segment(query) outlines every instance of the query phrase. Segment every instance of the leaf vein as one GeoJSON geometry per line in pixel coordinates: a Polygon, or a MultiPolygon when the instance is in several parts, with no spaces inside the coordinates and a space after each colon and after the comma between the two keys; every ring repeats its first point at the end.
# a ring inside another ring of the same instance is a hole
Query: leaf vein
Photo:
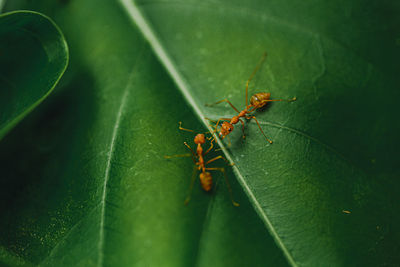
{"type": "MultiPolygon", "coordinates": [[[[211,127],[209,126],[204,117],[205,117],[203,113],[198,106],[189,91],[190,87],[183,77],[183,76],[176,68],[171,58],[165,50],[146,20],[141,13],[135,1],[127,0],[120,0],[120,2],[126,10],[132,21],[140,30],[146,39],[150,44],[154,52],[164,66],[183,94],[185,98],[189,103],[199,118],[208,129],[212,131],[211,127]]],[[[264,222],[288,261],[293,266],[297,266],[295,261],[276,231],[265,212],[253,194],[244,178],[237,167],[233,166],[234,171],[236,174],[240,183],[243,187],[249,198],[250,198],[258,213],[264,222]]],[[[233,160],[220,139],[216,140],[229,161],[233,164],[233,160]]]]}
{"type": "Polygon", "coordinates": [[[120,124],[123,112],[129,95],[129,91],[131,83],[136,73],[136,69],[138,65],[139,59],[142,53],[143,49],[138,55],[135,62],[131,72],[126,86],[120,101],[120,107],[117,113],[112,135],[108,156],[107,162],[104,179],[102,196],[101,201],[102,209],[101,207],[100,223],[99,242],[98,249],[99,253],[98,266],[103,266],[104,258],[104,248],[105,210],[107,194],[107,188],[110,177],[110,173],[112,160],[115,148],[115,142],[117,138],[119,127],[120,129],[120,124]]]}

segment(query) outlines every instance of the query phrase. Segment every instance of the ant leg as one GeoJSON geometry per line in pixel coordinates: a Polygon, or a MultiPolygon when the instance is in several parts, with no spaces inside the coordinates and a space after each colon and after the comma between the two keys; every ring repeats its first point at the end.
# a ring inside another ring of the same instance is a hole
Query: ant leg
{"type": "MultiPolygon", "coordinates": [[[[219,123],[224,120],[229,121],[232,119],[228,118],[221,118],[216,122],[215,126],[212,126],[216,129],[215,130],[212,134],[216,133],[218,128],[219,123]]],[[[215,121],[208,118],[204,118],[213,122],[215,122],[215,121]]]]}
{"type": "Polygon", "coordinates": [[[189,145],[185,142],[184,141],[184,145],[188,148],[189,148],[192,154],[192,159],[195,164],[196,162],[195,157],[196,159],[196,154],[195,153],[189,145]]]}
{"type": "Polygon", "coordinates": [[[231,140],[229,136],[227,136],[228,142],[228,148],[230,148],[232,143],[231,144],[231,140]]]}
{"type": "Polygon", "coordinates": [[[296,99],[298,98],[294,97],[291,99],[272,99],[272,100],[270,99],[266,100],[262,100],[261,103],[271,102],[278,101],[283,101],[292,102],[298,100],[296,99]]]}
{"type": "Polygon", "coordinates": [[[206,132],[208,133],[212,136],[206,138],[209,142],[210,140],[211,145],[215,140],[215,137],[214,137],[212,132],[206,132]]]}
{"type": "Polygon", "coordinates": [[[242,130],[243,136],[242,136],[244,140],[246,138],[245,133],[244,129],[245,131],[245,126],[243,121],[239,119],[240,123],[241,121],[242,126],[242,130]]]}
{"type": "Polygon", "coordinates": [[[231,201],[234,206],[238,207],[239,205],[239,203],[235,202],[233,198],[232,189],[230,185],[224,168],[206,168],[206,170],[214,170],[221,171],[223,173],[225,180],[230,196],[231,201]]]}
{"type": "MultiPolygon", "coordinates": [[[[184,128],[182,126],[182,122],[179,122],[179,130],[191,132],[195,132],[195,131],[190,129],[184,128]]],[[[207,132],[203,132],[203,134],[205,134],[210,133],[211,134],[208,130],[207,132]]]]}
{"type": "Polygon", "coordinates": [[[256,122],[260,130],[266,139],[271,145],[272,143],[272,141],[267,138],[258,121],[255,116],[248,116],[250,117],[246,117],[246,119],[254,119],[256,122]]]}
{"type": "Polygon", "coordinates": [[[233,166],[235,164],[233,163],[231,164],[226,158],[221,155],[217,156],[215,158],[211,159],[204,164],[207,165],[212,162],[219,159],[223,159],[229,166],[233,166]]]}
{"type": "Polygon", "coordinates": [[[191,132],[196,132],[194,130],[188,129],[182,127],[182,122],[179,122],[179,130],[191,132]]]}
{"type": "Polygon", "coordinates": [[[169,159],[179,157],[191,157],[193,162],[196,163],[196,161],[193,155],[188,153],[189,154],[185,154],[169,155],[171,156],[167,155],[164,155],[165,160],[166,159],[169,159]]]}
{"type": "Polygon", "coordinates": [[[238,113],[240,112],[228,99],[224,99],[222,100],[217,102],[213,104],[205,104],[205,106],[213,106],[220,103],[225,102],[226,102],[238,113]]]}
{"type": "Polygon", "coordinates": [[[205,117],[206,120],[216,123],[216,121],[209,118],[205,117]]]}
{"type": "Polygon", "coordinates": [[[210,146],[206,152],[203,154],[205,155],[210,152],[214,145],[213,144],[214,139],[213,141],[212,139],[210,146]]]}
{"type": "Polygon", "coordinates": [[[190,157],[193,155],[189,153],[186,154],[182,154],[170,155],[164,155],[164,158],[169,159],[177,157],[190,157]]]}
{"type": "Polygon", "coordinates": [[[251,75],[246,84],[246,108],[248,105],[248,87],[250,82],[253,78],[256,73],[259,69],[264,61],[267,55],[267,54],[268,53],[264,52],[260,60],[259,61],[259,62],[251,75]]]}
{"type": "Polygon", "coordinates": [[[194,184],[196,176],[197,171],[197,167],[196,165],[193,169],[193,171],[190,185],[188,195],[185,200],[184,203],[186,205],[188,204],[191,198],[192,191],[194,184]]]}
{"type": "Polygon", "coordinates": [[[220,120],[216,121],[208,118],[206,116],[205,119],[214,123],[216,124],[214,125],[209,124],[209,126],[214,128],[214,131],[210,134],[214,135],[217,131],[218,124],[220,120]]]}
{"type": "Polygon", "coordinates": [[[215,128],[215,131],[212,132],[215,133],[216,132],[217,124],[216,123],[218,122],[209,118],[205,117],[205,119],[214,123],[215,123],[215,125],[209,124],[209,126],[215,128]]]}
{"type": "Polygon", "coordinates": [[[193,155],[195,156],[196,154],[195,153],[189,145],[185,142],[184,141],[184,145],[188,148],[189,148],[193,155]]]}

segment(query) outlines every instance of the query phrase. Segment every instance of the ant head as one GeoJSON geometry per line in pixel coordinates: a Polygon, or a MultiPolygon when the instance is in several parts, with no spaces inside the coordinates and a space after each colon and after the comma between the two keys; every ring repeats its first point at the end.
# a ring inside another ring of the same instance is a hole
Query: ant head
{"type": "Polygon", "coordinates": [[[200,179],[202,188],[207,192],[211,190],[212,186],[212,178],[211,173],[207,172],[204,172],[200,173],[200,179]]]}
{"type": "Polygon", "coordinates": [[[221,124],[221,130],[219,134],[219,135],[222,139],[231,132],[232,132],[233,128],[234,128],[232,124],[228,122],[227,123],[226,121],[221,124]]]}
{"type": "Polygon", "coordinates": [[[205,135],[203,134],[197,134],[194,139],[194,143],[197,144],[204,144],[205,142],[205,135]]]}

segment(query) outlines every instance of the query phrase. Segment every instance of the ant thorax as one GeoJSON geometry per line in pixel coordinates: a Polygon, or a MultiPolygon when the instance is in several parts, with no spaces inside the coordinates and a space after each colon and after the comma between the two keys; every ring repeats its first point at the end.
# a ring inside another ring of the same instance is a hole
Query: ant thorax
{"type": "Polygon", "coordinates": [[[251,97],[250,102],[253,107],[258,108],[265,106],[265,105],[269,102],[265,101],[270,99],[270,93],[259,93],[255,94],[251,97]]]}

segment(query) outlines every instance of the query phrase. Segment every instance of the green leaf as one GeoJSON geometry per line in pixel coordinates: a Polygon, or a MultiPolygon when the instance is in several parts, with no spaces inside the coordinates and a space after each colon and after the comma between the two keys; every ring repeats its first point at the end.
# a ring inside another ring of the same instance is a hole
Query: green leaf
{"type": "Polygon", "coordinates": [[[28,11],[18,11],[0,15],[0,85],[1,89],[0,94],[0,139],[22,119],[46,98],[50,94],[60,78],[63,74],[68,64],[68,50],[66,42],[61,32],[53,21],[49,18],[39,13],[28,11]]]}
{"type": "MultiPolygon", "coordinates": [[[[232,173],[228,173],[239,208],[232,207],[225,185],[221,184],[210,194],[203,193],[197,183],[189,206],[183,205],[194,165],[190,159],[165,160],[163,156],[188,152],[182,142],[191,142],[193,134],[178,131],[178,122],[183,121],[185,127],[200,131],[204,130],[141,35],[119,3],[94,1],[37,1],[22,5],[15,1],[9,2],[6,8],[26,8],[38,10],[52,17],[61,27],[69,42],[71,54],[71,63],[61,87],[48,101],[0,145],[0,163],[4,178],[0,187],[0,229],[8,229],[0,234],[0,243],[3,249],[34,265],[45,266],[221,266],[265,265],[278,266],[287,265],[284,258],[236,182],[232,173]]],[[[222,175],[215,175],[216,184],[222,175]]]]}
{"type": "Polygon", "coordinates": [[[398,168],[399,132],[397,100],[399,96],[398,6],[395,2],[351,1],[317,1],[297,3],[282,1],[223,1],[203,2],[189,0],[184,2],[144,1],[139,4],[121,0],[123,9],[112,3],[67,1],[31,3],[28,7],[47,12],[61,25],[71,43],[71,54],[77,55],[71,66],[70,82],[36,118],[19,127],[19,134],[0,148],[2,167],[8,182],[0,187],[2,196],[10,205],[1,208],[1,229],[8,226],[9,232],[0,236],[1,246],[28,261],[44,265],[201,266],[279,266],[288,262],[293,266],[395,266],[399,264],[399,172],[398,168]],[[213,119],[235,115],[229,105],[207,108],[203,105],[228,97],[237,107],[244,107],[244,85],[264,51],[268,51],[268,58],[250,85],[250,92],[269,91],[274,99],[298,97],[294,103],[275,103],[257,115],[263,129],[275,143],[269,146],[253,121],[246,124],[247,140],[241,141],[240,125],[231,135],[232,146],[223,150],[235,164],[234,171],[249,201],[229,174],[240,208],[231,207],[226,190],[218,190],[210,197],[196,189],[189,207],[182,206],[192,168],[190,160],[180,159],[165,161],[161,155],[185,152],[181,143],[192,138],[191,134],[177,133],[177,121],[183,121],[186,127],[201,130],[198,122],[190,112],[191,107],[203,121],[204,115],[213,119]],[[130,26],[124,11],[131,16],[182,93],[183,99],[136,30],[130,26]]]}
{"type": "Polygon", "coordinates": [[[199,116],[215,119],[232,117],[235,113],[227,104],[208,109],[203,105],[227,98],[239,107],[245,107],[245,84],[263,52],[267,51],[269,58],[250,85],[250,94],[269,91],[275,99],[297,96],[299,101],[291,103],[275,103],[262,112],[255,113],[262,127],[275,144],[269,145],[260,133],[254,121],[246,126],[247,140],[241,141],[240,124],[231,136],[234,144],[224,153],[235,164],[234,169],[238,179],[263,222],[275,239],[290,264],[294,266],[336,266],[399,265],[399,211],[398,207],[400,187],[398,164],[399,130],[398,114],[399,80],[397,73],[400,66],[400,53],[396,28],[399,23],[399,5],[393,2],[377,3],[370,1],[341,1],[333,4],[322,0],[297,4],[287,2],[243,1],[221,1],[217,3],[206,3],[195,1],[169,3],[122,0],[122,2],[178,85],[199,116]]]}

